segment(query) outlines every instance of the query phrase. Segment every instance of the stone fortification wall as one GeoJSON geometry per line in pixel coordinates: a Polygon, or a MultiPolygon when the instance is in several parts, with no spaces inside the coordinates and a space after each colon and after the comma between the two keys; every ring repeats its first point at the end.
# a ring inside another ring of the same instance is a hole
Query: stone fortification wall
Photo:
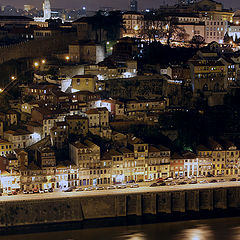
{"type": "Polygon", "coordinates": [[[212,211],[220,209],[224,210],[229,209],[240,209],[240,187],[233,187],[229,188],[204,189],[196,190],[173,191],[146,193],[124,194],[91,196],[73,197],[69,197],[58,199],[32,200],[22,201],[8,201],[0,203],[0,228],[21,226],[35,224],[61,223],[81,221],[93,219],[99,219],[120,217],[124,217],[133,215],[138,216],[149,214],[155,215],[160,214],[169,214],[178,212],[183,213],[189,212],[212,211]]]}

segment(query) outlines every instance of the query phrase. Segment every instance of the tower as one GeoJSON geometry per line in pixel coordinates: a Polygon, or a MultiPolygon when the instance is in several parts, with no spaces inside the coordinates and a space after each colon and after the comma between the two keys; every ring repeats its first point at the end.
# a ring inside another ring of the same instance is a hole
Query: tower
{"type": "Polygon", "coordinates": [[[50,0],[44,0],[43,6],[44,18],[46,20],[51,18],[51,9],[50,0]]]}
{"type": "Polygon", "coordinates": [[[133,11],[138,11],[138,1],[136,0],[130,0],[130,10],[133,11]]]}

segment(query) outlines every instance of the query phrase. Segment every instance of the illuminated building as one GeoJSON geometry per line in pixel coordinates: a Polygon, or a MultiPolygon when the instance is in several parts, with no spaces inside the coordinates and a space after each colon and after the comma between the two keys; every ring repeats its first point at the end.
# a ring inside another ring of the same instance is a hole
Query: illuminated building
{"type": "Polygon", "coordinates": [[[12,143],[8,141],[0,139],[0,152],[1,156],[6,156],[6,154],[9,154],[13,152],[12,143]]]}
{"type": "Polygon", "coordinates": [[[224,38],[225,34],[227,31],[227,21],[221,20],[206,20],[205,23],[205,41],[206,43],[210,43],[214,41],[215,41],[220,44],[223,44],[224,42],[224,38]]]}
{"type": "Polygon", "coordinates": [[[33,19],[37,22],[44,22],[48,19],[51,19],[51,7],[50,0],[44,0],[43,5],[43,15],[44,13],[43,17],[36,17],[33,19]]]}
{"type": "Polygon", "coordinates": [[[15,131],[11,130],[9,130],[4,132],[4,138],[12,143],[13,149],[24,148],[25,148],[31,145],[35,142],[37,142],[37,140],[39,140],[34,138],[34,134],[28,131],[21,129],[19,129],[15,131]]]}
{"type": "Polygon", "coordinates": [[[212,170],[212,153],[211,149],[208,148],[202,145],[200,145],[196,147],[197,152],[198,164],[199,165],[198,170],[199,168],[199,176],[208,176],[208,175],[213,173],[212,170]]]}
{"type": "Polygon", "coordinates": [[[140,13],[129,11],[131,12],[125,12],[122,17],[123,18],[123,22],[124,28],[125,29],[122,34],[124,38],[125,37],[135,37],[139,36],[140,32],[144,25],[144,15],[140,13]]]}
{"type": "Polygon", "coordinates": [[[72,77],[72,88],[73,92],[80,91],[84,91],[95,92],[96,86],[96,80],[97,80],[96,76],[90,75],[76,75],[72,77]]]}

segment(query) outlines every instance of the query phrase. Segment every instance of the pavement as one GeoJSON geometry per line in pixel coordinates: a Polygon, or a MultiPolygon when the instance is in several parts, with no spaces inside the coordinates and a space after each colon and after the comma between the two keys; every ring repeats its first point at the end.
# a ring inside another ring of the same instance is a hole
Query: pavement
{"type": "Polygon", "coordinates": [[[240,181],[233,182],[225,182],[197,184],[187,184],[183,185],[165,186],[149,187],[151,183],[146,183],[142,184],[139,188],[132,188],[105,190],[82,191],[76,192],[63,192],[57,191],[52,193],[22,194],[15,195],[9,196],[0,196],[0,202],[17,201],[41,200],[50,199],[78,197],[104,196],[123,194],[137,194],[141,193],[141,194],[161,192],[174,191],[193,190],[219,188],[236,187],[240,187],[240,181]]]}

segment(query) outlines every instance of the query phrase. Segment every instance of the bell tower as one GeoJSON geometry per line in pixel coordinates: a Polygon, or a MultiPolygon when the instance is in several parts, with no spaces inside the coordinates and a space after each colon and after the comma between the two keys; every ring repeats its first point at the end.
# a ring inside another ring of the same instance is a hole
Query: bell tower
{"type": "Polygon", "coordinates": [[[51,18],[51,9],[50,0],[44,0],[43,6],[44,18],[46,20],[51,18]]]}

